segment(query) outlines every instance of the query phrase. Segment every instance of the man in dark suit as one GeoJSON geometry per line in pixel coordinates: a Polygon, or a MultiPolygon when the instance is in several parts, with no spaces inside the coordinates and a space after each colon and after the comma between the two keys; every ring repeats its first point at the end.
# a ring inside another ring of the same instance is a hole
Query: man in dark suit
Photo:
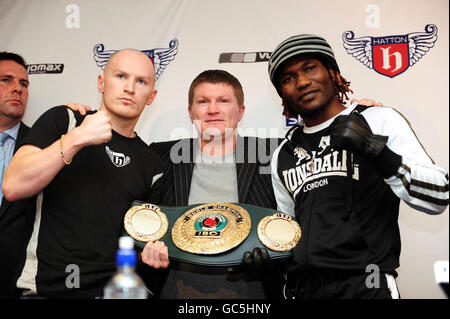
{"type": "MultiPolygon", "coordinates": [[[[272,188],[270,175],[267,175],[271,153],[281,140],[277,138],[264,138],[250,137],[237,135],[235,153],[236,158],[240,158],[243,160],[235,162],[237,181],[237,186],[238,202],[276,209],[276,203],[272,188]]],[[[169,176],[165,179],[164,192],[161,205],[174,206],[184,206],[188,205],[192,179],[196,163],[193,155],[198,152],[198,143],[196,139],[190,138],[165,142],[156,142],[149,145],[161,158],[168,166],[167,173],[169,176]],[[175,161],[170,160],[172,154],[175,161]]]]}
{"type": "MultiPolygon", "coordinates": [[[[275,209],[277,208],[270,175],[268,168],[272,153],[277,147],[281,140],[277,138],[242,137],[237,132],[237,126],[245,111],[243,90],[238,80],[226,71],[218,70],[208,70],[199,74],[191,84],[188,95],[190,118],[196,128],[199,138],[153,143],[150,146],[168,166],[163,178],[162,189],[163,199],[159,204],[167,206],[185,206],[191,204],[218,201],[242,203],[275,209]]],[[[155,269],[143,267],[147,271],[142,272],[150,287],[157,295],[162,286],[160,298],[281,298],[282,288],[284,280],[279,268],[274,266],[264,255],[264,250],[259,248],[251,252],[246,252],[243,264],[247,269],[246,273],[240,270],[228,273],[171,261],[169,276],[164,284],[169,262],[167,249],[162,242],[148,242],[141,255],[142,261],[155,269]]],[[[363,99],[360,103],[371,105],[382,105],[371,100],[363,99]]]]}
{"type": "MultiPolygon", "coordinates": [[[[0,173],[0,187],[2,183],[4,172],[20,142],[25,136],[30,128],[21,121],[27,105],[29,84],[25,61],[20,55],[8,52],[0,52],[0,173]]],[[[26,244],[31,234],[34,218],[34,198],[12,202],[8,202],[0,191],[0,254],[1,258],[0,267],[0,299],[18,297],[18,292],[15,288],[15,282],[19,274],[17,269],[21,269],[25,259],[26,244]]]]}
{"type": "MultiPolygon", "coordinates": [[[[162,205],[171,206],[184,206],[192,204],[216,201],[243,203],[276,209],[276,202],[271,183],[270,171],[268,170],[271,154],[281,141],[276,138],[243,137],[237,134],[237,126],[245,111],[243,90],[238,80],[226,71],[218,70],[208,70],[199,74],[192,83],[189,90],[189,115],[198,132],[199,139],[183,139],[174,141],[153,143],[150,146],[168,166],[164,179],[162,205]]],[[[166,283],[161,293],[161,298],[276,298],[271,292],[281,290],[273,288],[273,284],[281,285],[282,279],[280,274],[245,273],[235,269],[230,272],[213,272],[209,269],[196,267],[182,263],[171,262],[171,269],[166,283]]],[[[143,262],[160,268],[161,263],[167,263],[165,256],[153,258],[158,251],[160,243],[149,243],[142,253],[143,262]]],[[[257,251],[253,257],[261,258],[261,252],[257,251]]]]}

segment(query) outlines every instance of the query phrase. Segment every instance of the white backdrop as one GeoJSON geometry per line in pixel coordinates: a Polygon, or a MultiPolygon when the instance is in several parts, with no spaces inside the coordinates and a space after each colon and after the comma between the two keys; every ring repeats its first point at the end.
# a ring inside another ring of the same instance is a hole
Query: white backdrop
{"type": "MultiPolygon", "coordinates": [[[[353,97],[369,97],[394,107],[408,118],[420,140],[436,163],[448,171],[449,119],[449,4],[447,0],[334,0],[305,1],[301,0],[216,0],[130,0],[126,1],[114,0],[0,0],[0,49],[22,54],[29,64],[64,64],[62,73],[30,74],[30,96],[24,122],[30,125],[48,108],[68,102],[79,102],[97,108],[101,99],[96,89],[97,76],[102,71],[94,59],[93,49],[96,44],[103,44],[105,51],[131,47],[143,50],[167,49],[171,40],[177,39],[176,53],[164,70],[157,82],[158,95],[155,101],[144,113],[137,127],[138,134],[147,142],[166,140],[195,135],[187,113],[187,93],[190,83],[197,74],[206,69],[218,68],[227,70],[239,79],[244,87],[246,114],[240,124],[243,135],[282,136],[288,128],[281,114],[281,102],[267,76],[267,62],[245,63],[219,63],[219,54],[234,52],[242,53],[263,52],[245,57],[265,57],[280,42],[289,36],[300,33],[314,33],[324,36],[332,46],[343,75],[352,83],[353,97]],[[377,37],[423,32],[428,23],[438,27],[437,42],[418,62],[396,77],[390,78],[366,67],[345,51],[341,34],[348,30],[353,31],[356,37],[370,36],[377,37]]],[[[449,218],[448,209],[442,215],[430,216],[414,210],[402,203],[399,221],[402,238],[401,264],[397,281],[402,298],[444,298],[434,279],[433,265],[436,260],[448,260],[449,248],[449,218]]],[[[35,65],[30,71],[38,69],[35,65]]]]}

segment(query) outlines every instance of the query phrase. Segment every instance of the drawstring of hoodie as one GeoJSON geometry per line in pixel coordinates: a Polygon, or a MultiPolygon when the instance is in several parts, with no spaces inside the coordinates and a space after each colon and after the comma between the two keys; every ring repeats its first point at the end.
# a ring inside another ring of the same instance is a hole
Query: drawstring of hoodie
{"type": "Polygon", "coordinates": [[[286,299],[296,299],[297,297],[304,298],[310,296],[317,296],[317,291],[319,296],[325,296],[324,290],[325,288],[325,282],[324,275],[321,271],[307,270],[304,271],[300,270],[297,272],[292,274],[292,277],[288,276],[284,294],[286,299]],[[298,296],[299,290],[300,292],[300,287],[307,292],[306,296],[298,296]],[[288,284],[290,280],[295,280],[295,285],[289,289],[289,284],[288,284]]]}

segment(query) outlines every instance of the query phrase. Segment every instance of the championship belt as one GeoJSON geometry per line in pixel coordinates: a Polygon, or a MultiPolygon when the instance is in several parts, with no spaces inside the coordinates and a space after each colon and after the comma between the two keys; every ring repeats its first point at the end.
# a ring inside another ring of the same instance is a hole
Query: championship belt
{"type": "Polygon", "coordinates": [[[143,248],[147,242],[159,240],[164,242],[168,248],[170,259],[182,261],[199,265],[220,266],[227,266],[240,265],[244,252],[251,251],[256,247],[266,247],[271,259],[288,258],[291,254],[290,250],[296,246],[301,236],[301,229],[297,222],[289,215],[270,209],[247,204],[215,203],[196,204],[183,207],[176,207],[158,206],[144,202],[134,201],[124,217],[124,227],[127,234],[133,238],[137,246],[143,248]]]}

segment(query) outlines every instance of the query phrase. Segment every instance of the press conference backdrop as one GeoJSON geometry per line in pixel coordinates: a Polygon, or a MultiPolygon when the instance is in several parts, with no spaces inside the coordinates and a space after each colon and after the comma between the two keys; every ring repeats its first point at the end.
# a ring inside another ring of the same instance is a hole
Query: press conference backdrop
{"type": "MultiPolygon", "coordinates": [[[[239,127],[242,135],[282,137],[294,120],[287,122],[281,114],[281,102],[267,76],[267,60],[276,45],[289,36],[300,33],[312,33],[324,36],[332,46],[343,75],[350,81],[354,93],[351,97],[369,97],[394,107],[408,118],[417,135],[434,161],[448,171],[449,131],[449,4],[447,0],[327,0],[306,1],[302,0],[216,0],[127,0],[71,0],[0,0],[0,49],[21,53],[29,63],[30,95],[24,122],[30,125],[48,108],[68,102],[78,102],[98,108],[100,100],[96,85],[97,77],[110,54],[116,50],[130,47],[145,50],[154,61],[158,74],[156,100],[144,113],[136,128],[143,141],[149,142],[196,136],[187,111],[187,94],[189,85],[195,76],[205,69],[224,69],[235,75],[244,87],[246,111],[239,127]],[[373,50],[372,58],[365,56],[364,49],[373,50]],[[362,42],[366,47],[357,46],[362,42]]],[[[449,210],[438,216],[431,216],[414,210],[402,203],[399,220],[402,242],[401,264],[397,281],[402,298],[444,298],[434,280],[433,265],[436,260],[448,260],[449,248],[449,210]]]]}

